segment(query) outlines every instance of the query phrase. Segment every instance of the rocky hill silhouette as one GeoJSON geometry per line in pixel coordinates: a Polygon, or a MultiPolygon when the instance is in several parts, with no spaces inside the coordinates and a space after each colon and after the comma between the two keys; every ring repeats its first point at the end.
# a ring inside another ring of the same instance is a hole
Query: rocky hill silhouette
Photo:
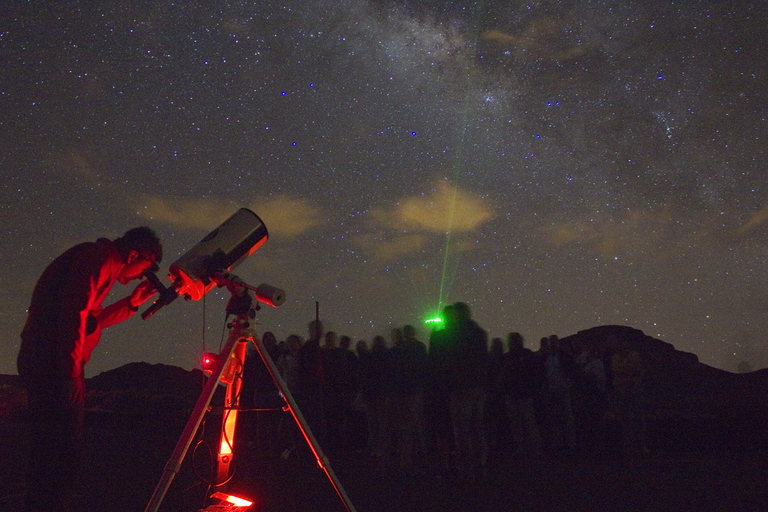
{"type": "Polygon", "coordinates": [[[203,389],[205,377],[201,370],[188,371],[178,367],[161,364],[152,364],[140,362],[128,364],[100,374],[87,380],[86,413],[92,421],[97,421],[101,424],[109,424],[130,426],[161,422],[165,424],[183,424],[203,389]]]}
{"type": "Polygon", "coordinates": [[[765,397],[768,386],[768,369],[742,374],[735,374],[700,363],[696,355],[676,350],[671,344],[647,335],[643,331],[623,326],[609,325],[588,329],[563,339],[571,341],[577,351],[589,347],[602,352],[619,340],[625,343],[628,349],[638,352],[641,356],[646,403],[645,412],[652,444],[656,447],[669,450],[684,449],[721,450],[768,449],[768,432],[764,427],[768,421],[768,408],[765,397]]]}

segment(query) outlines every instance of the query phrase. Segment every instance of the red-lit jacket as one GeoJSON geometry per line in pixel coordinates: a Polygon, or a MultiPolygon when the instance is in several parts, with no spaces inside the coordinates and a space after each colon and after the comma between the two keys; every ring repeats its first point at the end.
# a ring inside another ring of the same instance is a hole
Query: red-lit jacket
{"type": "Polygon", "coordinates": [[[17,363],[20,376],[27,378],[67,379],[83,377],[83,368],[99,340],[101,330],[130,317],[134,312],[127,297],[102,309],[102,303],[109,293],[124,262],[115,244],[108,239],[102,238],[94,242],[87,242],[74,246],[58,257],[45,269],[34,289],[26,323],[21,334],[22,343],[17,363]]]}

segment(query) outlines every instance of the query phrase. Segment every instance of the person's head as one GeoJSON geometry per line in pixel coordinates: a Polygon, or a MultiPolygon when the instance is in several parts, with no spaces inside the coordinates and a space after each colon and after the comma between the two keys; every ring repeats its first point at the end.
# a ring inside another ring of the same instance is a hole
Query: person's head
{"type": "Polygon", "coordinates": [[[560,342],[560,340],[558,336],[553,334],[549,336],[548,340],[549,352],[553,354],[559,352],[561,347],[560,342]]]}
{"type": "Polygon", "coordinates": [[[350,337],[346,335],[342,335],[339,339],[339,348],[343,349],[344,350],[349,350],[351,346],[351,339],[350,337]]]}
{"type": "Polygon", "coordinates": [[[277,341],[276,337],[273,332],[269,331],[266,331],[262,336],[262,340],[265,347],[269,348],[274,347],[277,345],[277,341]]]}
{"type": "Polygon", "coordinates": [[[384,337],[380,335],[376,335],[373,339],[372,344],[372,352],[382,352],[387,350],[386,341],[384,337]]]}
{"type": "Polygon", "coordinates": [[[329,331],[325,334],[324,343],[324,349],[331,349],[336,348],[337,344],[337,333],[333,331],[329,331]]]}
{"type": "Polygon", "coordinates": [[[157,236],[153,230],[147,227],[138,227],[127,231],[122,237],[113,240],[125,264],[116,277],[121,284],[126,284],[133,280],[142,278],[145,271],[157,272],[163,255],[162,246],[157,236]]]}
{"type": "Polygon", "coordinates": [[[492,356],[497,357],[503,355],[504,351],[504,347],[502,339],[499,337],[494,337],[491,341],[489,352],[492,356]]]}
{"type": "Polygon", "coordinates": [[[286,342],[288,346],[289,352],[294,355],[298,353],[301,346],[301,339],[298,335],[292,334],[287,337],[286,342]]]}
{"type": "Polygon", "coordinates": [[[469,306],[464,302],[456,302],[454,305],[455,314],[457,321],[461,322],[465,322],[471,319],[471,311],[469,306]]]}
{"type": "Polygon", "coordinates": [[[524,339],[522,335],[518,332],[513,332],[508,334],[507,339],[507,343],[509,351],[515,349],[520,349],[524,347],[524,339]]]}
{"type": "Polygon", "coordinates": [[[356,343],[355,348],[356,352],[359,357],[361,357],[367,353],[369,352],[368,346],[366,341],[362,339],[356,343]]]}
{"type": "Polygon", "coordinates": [[[402,342],[403,340],[403,333],[401,329],[397,328],[393,328],[391,331],[391,336],[392,344],[393,346],[398,344],[402,342]]]}
{"type": "Polygon", "coordinates": [[[442,328],[452,328],[456,322],[456,313],[454,305],[449,304],[443,308],[442,319],[442,328]]]}
{"type": "Polygon", "coordinates": [[[403,328],[403,336],[405,340],[412,340],[416,339],[416,330],[413,325],[408,324],[410,325],[405,325],[403,328]]]}

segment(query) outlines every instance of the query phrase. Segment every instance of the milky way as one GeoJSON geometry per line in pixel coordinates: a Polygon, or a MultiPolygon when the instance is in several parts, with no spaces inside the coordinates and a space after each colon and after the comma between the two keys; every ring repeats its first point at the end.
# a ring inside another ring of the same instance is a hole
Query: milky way
{"type": "MultiPolygon", "coordinates": [[[[423,321],[447,303],[464,300],[491,337],[519,330],[534,349],[542,335],[565,336],[596,325],[627,324],[697,355],[703,363],[733,371],[744,361],[754,369],[768,366],[768,275],[766,155],[768,65],[764,56],[768,9],[749,2],[392,2],[311,0],[298,2],[218,2],[213,6],[150,2],[39,4],[4,6],[0,18],[0,128],[3,220],[0,373],[14,373],[18,339],[33,285],[48,262],[71,244],[104,236],[114,238],[135,225],[151,225],[165,242],[163,269],[240,207],[252,208],[266,223],[271,239],[235,271],[246,281],[285,288],[288,300],[280,310],[266,308],[258,313],[261,331],[304,335],[317,305],[328,328],[363,340],[410,322],[428,336],[423,321]]],[[[226,292],[214,290],[199,302],[176,301],[146,322],[137,317],[106,331],[88,367],[88,376],[137,360],[195,368],[203,345],[216,349],[222,338],[226,292]]],[[[112,295],[117,299],[131,289],[117,285],[112,295]]]]}

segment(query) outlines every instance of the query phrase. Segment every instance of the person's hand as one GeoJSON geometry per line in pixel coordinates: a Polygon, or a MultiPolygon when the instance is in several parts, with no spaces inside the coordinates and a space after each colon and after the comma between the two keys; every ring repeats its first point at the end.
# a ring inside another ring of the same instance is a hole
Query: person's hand
{"type": "Polygon", "coordinates": [[[65,400],[69,407],[76,407],[80,404],[83,404],[85,400],[85,393],[84,380],[81,378],[72,378],[65,381],[63,390],[66,395],[65,400]]]}
{"type": "Polygon", "coordinates": [[[144,280],[138,284],[129,297],[131,307],[136,308],[154,296],[157,292],[152,283],[148,280],[144,280]]]}

